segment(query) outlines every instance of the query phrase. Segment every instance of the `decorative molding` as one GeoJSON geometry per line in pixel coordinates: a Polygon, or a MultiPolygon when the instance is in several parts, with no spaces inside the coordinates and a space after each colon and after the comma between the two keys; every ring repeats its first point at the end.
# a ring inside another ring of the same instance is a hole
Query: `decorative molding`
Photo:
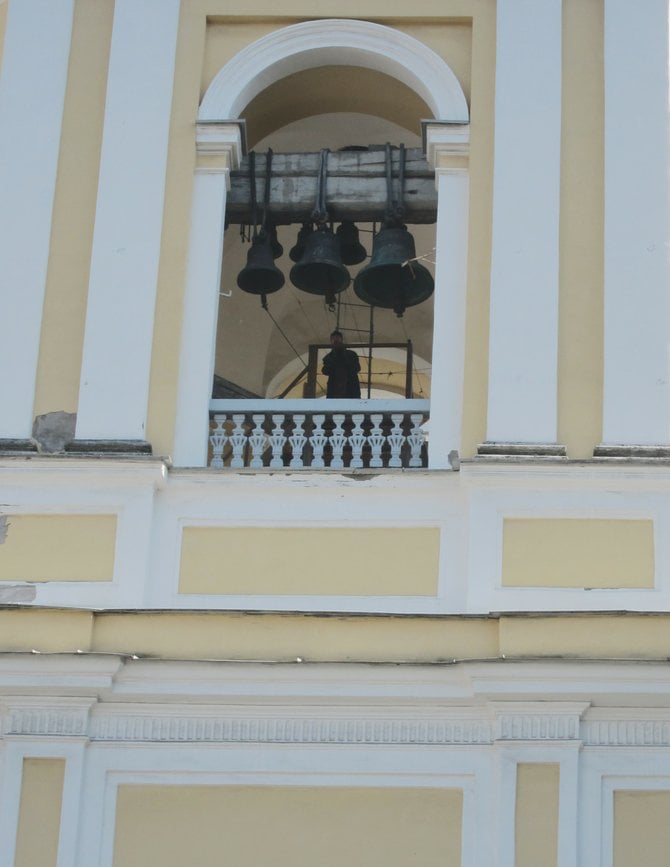
{"type": "Polygon", "coordinates": [[[198,157],[224,157],[223,164],[219,167],[208,164],[196,167],[196,171],[229,171],[238,167],[245,150],[244,144],[246,136],[244,120],[235,120],[223,122],[197,122],[196,127],[196,148],[198,157]]]}
{"type": "Polygon", "coordinates": [[[670,746],[670,718],[663,720],[640,719],[636,720],[615,719],[588,720],[583,723],[582,734],[584,744],[588,746],[632,746],[636,747],[649,746],[670,746]]]}
{"type": "Polygon", "coordinates": [[[421,124],[424,147],[428,163],[434,171],[467,171],[466,165],[459,169],[440,166],[441,159],[445,157],[467,157],[469,153],[470,135],[469,124],[444,121],[423,120],[421,124]]]}
{"type": "Polygon", "coordinates": [[[287,711],[285,715],[229,716],[224,710],[221,715],[209,713],[201,715],[173,714],[158,716],[149,708],[141,712],[106,713],[102,709],[93,717],[90,734],[93,741],[119,741],[245,743],[260,743],[370,745],[382,744],[461,745],[466,744],[481,745],[491,743],[491,726],[486,719],[476,717],[453,720],[444,720],[409,718],[395,718],[390,714],[383,717],[360,717],[334,718],[329,714],[319,718],[296,715],[287,711]]]}
{"type": "Polygon", "coordinates": [[[459,123],[467,123],[469,117],[467,102],[456,75],[443,59],[420,41],[396,29],[364,21],[341,19],[323,19],[296,24],[276,30],[247,46],[222,68],[209,86],[200,107],[199,120],[214,120],[237,117],[255,96],[276,81],[298,71],[325,65],[341,65],[371,68],[398,79],[421,96],[437,117],[446,118],[459,123]]]}
{"type": "Polygon", "coordinates": [[[42,699],[28,697],[24,698],[6,699],[3,702],[4,710],[2,722],[2,735],[17,735],[86,737],[88,733],[88,722],[89,712],[96,700],[95,698],[62,698],[58,697],[42,699]]]}
{"type": "Polygon", "coordinates": [[[495,720],[494,729],[495,741],[555,741],[578,740],[580,736],[580,718],[589,705],[585,703],[550,703],[549,707],[544,703],[521,703],[504,702],[491,705],[495,720]]]}

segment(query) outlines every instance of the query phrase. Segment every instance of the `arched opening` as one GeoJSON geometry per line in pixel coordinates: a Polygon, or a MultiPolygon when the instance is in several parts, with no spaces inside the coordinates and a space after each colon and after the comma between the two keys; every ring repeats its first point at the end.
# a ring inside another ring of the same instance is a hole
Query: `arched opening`
{"type": "MultiPolygon", "coordinates": [[[[426,46],[397,30],[365,22],[332,20],[295,25],[275,32],[244,49],[217,74],[204,97],[199,114],[202,153],[208,153],[220,127],[222,148],[232,119],[243,118],[248,122],[250,143],[257,152],[302,153],[374,145],[395,144],[421,148],[419,121],[426,116],[461,126],[449,141],[459,154],[469,111],[461,88],[449,66],[426,46]]],[[[350,344],[370,344],[369,306],[342,294],[333,305],[295,289],[289,284],[268,298],[273,307],[264,312],[257,296],[246,296],[236,288],[236,276],[245,264],[246,250],[232,224],[227,229],[221,283],[217,288],[219,314],[208,364],[209,372],[238,387],[237,397],[255,398],[243,408],[238,399],[236,428],[231,434],[223,420],[215,416],[216,430],[211,443],[242,441],[247,435],[257,443],[251,466],[262,466],[261,453],[269,440],[269,428],[252,409],[272,392],[286,367],[302,358],[311,346],[325,342],[332,327],[339,326],[350,344]]],[[[398,318],[392,310],[374,308],[373,343],[407,344],[410,339],[414,355],[429,362],[432,350],[433,296],[398,318]]],[[[206,305],[199,303],[201,274],[213,274],[212,268],[199,268],[194,254],[188,290],[194,325],[190,330],[193,356],[182,346],[185,373],[180,382],[181,404],[194,406],[195,400],[188,387],[196,368],[204,369],[206,347],[196,347],[196,321],[203,321],[206,305]]],[[[204,168],[194,191],[192,251],[221,245],[206,218],[216,214],[215,188],[222,189],[220,181],[209,180],[204,168]]],[[[428,399],[406,402],[404,410],[413,412],[410,429],[396,418],[386,424],[383,436],[408,443],[413,436],[411,466],[422,465],[417,430],[428,410],[428,399]]],[[[415,235],[416,256],[432,271],[435,253],[435,206],[430,216],[413,221],[427,225],[409,227],[415,235]]],[[[286,252],[293,246],[298,225],[291,220],[280,220],[279,238],[286,252]]],[[[428,397],[430,370],[422,370],[408,390],[428,397]]],[[[463,282],[464,251],[461,232],[456,235],[460,258],[456,272],[459,291],[463,282]]],[[[197,450],[184,422],[182,429],[183,454],[197,450]]],[[[462,215],[466,188],[459,185],[457,212],[462,215]]],[[[371,242],[362,223],[362,239],[370,254],[371,242]]],[[[372,379],[379,378],[380,371],[373,353],[372,379]]],[[[210,407],[213,413],[222,408],[215,399],[210,407]]],[[[242,466],[239,453],[231,466],[242,466]]],[[[399,393],[394,383],[386,392],[399,393]]],[[[429,177],[435,196],[435,177],[429,177]]],[[[293,431],[296,442],[303,435],[293,431]]],[[[290,412],[309,412],[301,407],[290,412]]]]}
{"type": "MultiPolygon", "coordinates": [[[[310,349],[327,344],[330,332],[337,327],[361,357],[362,396],[381,388],[380,379],[388,373],[381,362],[384,349],[405,347],[410,371],[409,389],[404,369],[401,389],[398,385],[400,373],[394,371],[388,392],[399,397],[429,397],[432,332],[432,299],[410,308],[399,318],[392,310],[366,305],[354,293],[353,281],[357,272],[369,262],[374,228],[378,228],[384,215],[384,205],[380,205],[377,226],[370,222],[358,223],[360,241],[368,252],[368,258],[358,266],[349,266],[352,282],[329,307],[324,298],[303,292],[291,284],[289,251],[295,243],[300,222],[278,226],[278,237],[285,254],[274,262],[287,278],[283,289],[267,297],[267,309],[262,308],[258,297],[241,292],[235,281],[246,264],[249,245],[241,240],[239,225],[231,223],[226,232],[218,324],[215,372],[215,396],[252,395],[269,398],[299,395],[299,389],[273,388],[278,372],[292,360],[309,357],[310,349]],[[414,352],[427,360],[420,370],[413,361],[414,352]]],[[[364,68],[322,67],[290,75],[259,93],[244,111],[253,148],[262,155],[270,148],[276,153],[318,152],[324,146],[335,152],[343,148],[406,144],[406,148],[421,149],[420,118],[428,109],[424,102],[397,79],[364,68]],[[268,133],[258,140],[260,131],[268,133]]],[[[435,245],[434,224],[409,226],[415,240],[417,254],[431,271],[435,245]]],[[[304,396],[317,397],[325,394],[325,380],[320,370],[321,351],[316,370],[316,387],[303,391],[304,396]]],[[[309,378],[307,370],[301,384],[307,386],[309,378]]],[[[406,194],[414,189],[406,183],[406,194]]]]}

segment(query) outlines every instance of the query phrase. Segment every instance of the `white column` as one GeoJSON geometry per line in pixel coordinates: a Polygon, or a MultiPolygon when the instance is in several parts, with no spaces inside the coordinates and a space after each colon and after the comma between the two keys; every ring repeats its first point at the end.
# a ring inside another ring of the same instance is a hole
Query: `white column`
{"type": "Polygon", "coordinates": [[[0,285],[3,312],[0,316],[0,368],[5,373],[0,379],[0,438],[29,438],[32,432],[33,409],[42,313],[49,254],[52,216],[71,40],[74,0],[20,0],[9,3],[0,86],[0,285]]]}
{"type": "Polygon", "coordinates": [[[494,167],[490,312],[489,379],[487,438],[491,442],[556,443],[557,433],[557,401],[561,91],[561,62],[562,0],[497,0],[494,167]]]}
{"type": "Polygon", "coordinates": [[[241,134],[237,124],[198,124],[197,142],[199,154],[221,157],[221,166],[210,165],[196,169],[193,188],[190,235],[181,344],[174,455],[175,466],[206,466],[207,460],[209,421],[209,402],[211,398],[214,368],[226,201],[230,168],[238,166],[241,155],[241,134]]]}
{"type": "Polygon", "coordinates": [[[648,0],[637,4],[622,0],[605,0],[605,268],[603,443],[608,444],[670,444],[670,156],[668,22],[668,0],[648,0]]]}
{"type": "Polygon", "coordinates": [[[111,44],[99,182],[92,255],[76,434],[78,440],[104,439],[143,440],[145,435],[156,290],[159,264],[170,121],[180,0],[116,0],[111,44]]]}
{"type": "Polygon", "coordinates": [[[428,124],[426,130],[427,155],[430,165],[435,168],[438,193],[433,340],[432,359],[429,459],[430,468],[458,468],[458,457],[461,450],[461,434],[463,414],[463,390],[465,355],[469,195],[469,176],[467,168],[440,167],[440,162],[454,156],[464,157],[468,151],[469,131],[468,126],[428,124]]]}

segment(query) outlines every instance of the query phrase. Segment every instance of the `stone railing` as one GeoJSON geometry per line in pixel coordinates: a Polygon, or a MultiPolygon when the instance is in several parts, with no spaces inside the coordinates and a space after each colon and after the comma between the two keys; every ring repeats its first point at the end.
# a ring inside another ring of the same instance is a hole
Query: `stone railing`
{"type": "Polygon", "coordinates": [[[427,443],[422,425],[428,420],[430,402],[426,400],[231,400],[210,401],[210,467],[221,468],[342,470],[415,467],[427,467],[427,443]]]}

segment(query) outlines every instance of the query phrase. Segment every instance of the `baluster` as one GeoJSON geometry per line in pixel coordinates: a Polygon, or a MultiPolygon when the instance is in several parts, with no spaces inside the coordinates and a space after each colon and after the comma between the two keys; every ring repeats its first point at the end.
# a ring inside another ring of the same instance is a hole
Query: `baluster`
{"type": "Polygon", "coordinates": [[[370,468],[376,468],[383,467],[383,461],[381,457],[381,453],[385,438],[384,434],[381,428],[382,414],[372,414],[370,417],[373,426],[368,436],[368,442],[371,447],[371,458],[369,464],[370,468]]]}
{"type": "Polygon", "coordinates": [[[304,446],[307,442],[307,437],[304,432],[304,427],[305,415],[298,414],[293,416],[295,425],[293,433],[289,438],[289,442],[292,448],[292,457],[290,464],[290,468],[302,468],[304,465],[302,454],[304,446]]]}
{"type": "Polygon", "coordinates": [[[401,449],[405,441],[405,437],[401,425],[403,418],[403,414],[392,414],[391,416],[394,426],[388,435],[387,439],[391,449],[391,453],[388,466],[391,467],[402,467],[401,454],[401,449]]]}
{"type": "Polygon", "coordinates": [[[224,466],[222,454],[225,444],[228,438],[225,432],[224,425],[227,419],[226,415],[214,415],[215,427],[210,436],[210,441],[212,448],[212,458],[210,466],[213,468],[223,468],[224,466]]]}
{"type": "Polygon", "coordinates": [[[262,426],[265,420],[265,414],[254,414],[252,417],[255,426],[248,438],[252,451],[252,455],[250,465],[251,468],[263,468],[263,453],[266,447],[267,438],[262,426]]]}
{"type": "Polygon", "coordinates": [[[342,469],[344,465],[342,456],[344,447],[346,442],[346,435],[343,429],[344,414],[333,414],[334,427],[332,431],[329,439],[332,449],[332,456],[330,466],[331,469],[342,469]]]}
{"type": "Polygon", "coordinates": [[[245,414],[233,414],[234,427],[229,438],[230,443],[232,446],[232,453],[231,468],[244,468],[243,451],[247,440],[246,433],[244,429],[245,414]]]}
{"type": "Polygon", "coordinates": [[[413,414],[409,416],[412,423],[410,431],[407,437],[407,441],[411,450],[411,455],[409,463],[410,467],[422,467],[421,451],[425,438],[424,432],[420,426],[424,417],[419,414],[413,414]]]}
{"type": "Polygon", "coordinates": [[[362,427],[362,422],[364,418],[364,414],[355,414],[351,416],[354,424],[348,440],[352,449],[352,455],[350,468],[354,469],[363,467],[362,452],[363,447],[366,441],[366,437],[362,427]]]}
{"type": "Polygon", "coordinates": [[[283,413],[281,414],[273,414],[272,419],[274,426],[271,434],[268,439],[272,449],[272,455],[270,463],[270,468],[283,468],[283,451],[286,440],[286,437],[283,428],[285,417],[283,413]]]}
{"type": "Polygon", "coordinates": [[[323,427],[325,416],[322,414],[312,416],[313,425],[310,440],[312,446],[313,454],[310,467],[320,469],[325,467],[323,455],[324,448],[327,442],[327,436],[323,427]]]}

